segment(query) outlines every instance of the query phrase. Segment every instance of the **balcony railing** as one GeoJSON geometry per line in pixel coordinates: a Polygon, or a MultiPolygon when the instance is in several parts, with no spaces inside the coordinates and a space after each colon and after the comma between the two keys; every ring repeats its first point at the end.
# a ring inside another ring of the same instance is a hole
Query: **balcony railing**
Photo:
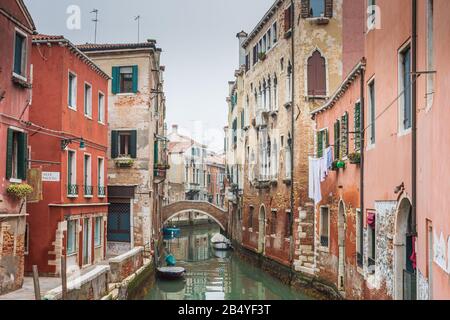
{"type": "Polygon", "coordinates": [[[84,195],[87,196],[93,196],[93,187],[89,185],[84,185],[84,195]]]}
{"type": "Polygon", "coordinates": [[[77,196],[78,194],[78,185],[71,185],[71,184],[67,186],[67,192],[68,196],[77,196]]]}
{"type": "Polygon", "coordinates": [[[98,186],[98,196],[106,196],[106,187],[104,186],[98,186]]]}

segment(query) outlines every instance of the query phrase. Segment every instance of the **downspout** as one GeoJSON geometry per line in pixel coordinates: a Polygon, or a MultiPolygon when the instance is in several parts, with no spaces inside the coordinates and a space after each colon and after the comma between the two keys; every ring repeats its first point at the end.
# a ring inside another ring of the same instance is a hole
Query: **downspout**
{"type": "Polygon", "coordinates": [[[417,0],[412,0],[412,38],[411,42],[412,60],[411,72],[412,76],[412,141],[412,226],[413,228],[412,233],[417,236],[417,219],[416,215],[417,203],[417,138],[417,68],[417,0]]]}
{"type": "Polygon", "coordinates": [[[360,76],[361,77],[360,84],[360,143],[360,149],[361,147],[360,154],[360,211],[362,216],[364,217],[364,164],[365,156],[364,158],[365,152],[364,154],[365,148],[365,66],[362,66],[360,76]]]}
{"type": "Polygon", "coordinates": [[[290,205],[291,209],[290,234],[290,253],[289,255],[290,265],[294,270],[294,227],[294,213],[295,215],[294,206],[294,154],[295,138],[294,129],[295,131],[294,120],[295,116],[294,115],[295,79],[295,52],[294,48],[295,40],[294,42],[296,21],[295,16],[295,5],[293,0],[291,0],[291,6],[292,10],[291,19],[292,23],[291,46],[291,59],[292,69],[291,78],[292,76],[291,85],[291,149],[291,180],[290,205]]]}

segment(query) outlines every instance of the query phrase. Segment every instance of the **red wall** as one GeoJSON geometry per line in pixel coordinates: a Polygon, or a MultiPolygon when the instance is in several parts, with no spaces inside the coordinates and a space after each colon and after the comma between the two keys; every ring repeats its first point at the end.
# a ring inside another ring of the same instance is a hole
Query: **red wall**
{"type": "Polygon", "coordinates": [[[46,263],[55,257],[47,253],[53,250],[53,243],[58,222],[64,220],[64,215],[102,213],[107,213],[107,197],[98,197],[97,186],[97,157],[104,157],[104,185],[107,186],[107,125],[98,123],[98,91],[104,92],[105,98],[105,123],[107,123],[108,87],[108,80],[103,77],[66,48],[54,44],[50,47],[33,45],[33,61],[35,72],[35,85],[33,103],[30,113],[30,121],[39,125],[56,131],[57,137],[40,133],[30,137],[31,153],[31,159],[44,162],[33,162],[33,167],[38,167],[47,172],[60,172],[60,182],[43,182],[43,201],[29,205],[30,241],[30,253],[26,262],[26,271],[30,270],[33,264],[40,266],[40,271],[49,273],[54,272],[54,268],[46,263]],[[69,145],[68,149],[75,151],[77,163],[76,173],[79,190],[77,198],[68,198],[67,193],[67,163],[68,151],[61,151],[61,136],[68,137],[82,137],[86,143],[86,150],[80,150],[80,143],[76,141],[69,145]],[[92,174],[93,198],[85,198],[83,187],[84,153],[90,154],[92,163],[92,174]],[[77,111],[68,108],[68,74],[69,70],[77,75],[77,111]],[[92,119],[87,118],[84,114],[84,81],[92,85],[92,119]],[[49,208],[49,204],[64,204],[73,206],[66,209],[57,210],[49,208]],[[101,206],[89,206],[89,204],[105,204],[101,206]],[[85,205],[77,209],[77,205],[85,205]]]}

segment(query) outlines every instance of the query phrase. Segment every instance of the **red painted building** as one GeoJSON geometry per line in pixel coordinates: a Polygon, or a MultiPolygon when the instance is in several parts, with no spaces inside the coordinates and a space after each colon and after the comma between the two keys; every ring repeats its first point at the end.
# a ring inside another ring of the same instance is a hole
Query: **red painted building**
{"type": "Polygon", "coordinates": [[[16,199],[7,192],[8,187],[25,183],[27,179],[27,129],[24,123],[28,121],[29,111],[29,105],[32,95],[31,84],[32,80],[31,55],[31,47],[32,35],[35,31],[34,23],[27,9],[21,0],[1,0],[0,5],[0,157],[0,294],[20,288],[23,282],[24,255],[27,251],[26,224],[26,217],[27,209],[25,201],[16,199]]]}
{"type": "Polygon", "coordinates": [[[29,205],[30,216],[29,221],[30,251],[26,261],[26,271],[31,271],[32,265],[37,265],[41,274],[56,275],[60,274],[60,261],[62,256],[66,256],[68,273],[104,260],[106,252],[106,231],[108,207],[106,190],[107,182],[107,150],[108,120],[107,105],[109,76],[80,51],[69,41],[61,36],[37,35],[33,39],[32,59],[35,71],[33,104],[30,109],[30,119],[34,133],[30,137],[32,167],[42,171],[42,195],[41,200],[29,205]]]}

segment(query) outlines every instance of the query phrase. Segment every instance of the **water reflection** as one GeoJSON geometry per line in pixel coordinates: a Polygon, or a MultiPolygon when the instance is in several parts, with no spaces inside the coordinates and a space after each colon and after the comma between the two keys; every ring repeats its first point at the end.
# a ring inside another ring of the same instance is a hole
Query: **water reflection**
{"type": "Polygon", "coordinates": [[[217,226],[196,226],[182,228],[180,237],[175,239],[166,239],[165,244],[167,251],[173,254],[178,261],[177,265],[187,269],[185,279],[178,281],[171,281],[157,280],[155,286],[150,292],[146,299],[157,300],[247,300],[308,299],[308,297],[294,291],[279,281],[267,275],[257,268],[243,261],[231,251],[215,251],[210,244],[210,240],[214,234],[221,232],[217,226]]]}

